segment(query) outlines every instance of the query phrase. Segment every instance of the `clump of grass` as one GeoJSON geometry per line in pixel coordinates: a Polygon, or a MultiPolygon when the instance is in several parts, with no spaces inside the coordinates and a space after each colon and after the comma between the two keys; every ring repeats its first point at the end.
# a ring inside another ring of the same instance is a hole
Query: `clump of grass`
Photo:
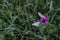
{"type": "Polygon", "coordinates": [[[59,40],[60,38],[60,30],[59,32],[60,28],[60,13],[59,15],[60,11],[60,1],[58,0],[44,0],[46,1],[42,0],[0,0],[0,40],[59,40]],[[39,18],[38,13],[39,12],[40,12],[44,15],[48,15],[49,17],[49,24],[47,25],[42,26],[38,27],[36,27],[32,26],[32,23],[38,21],[39,18]]]}

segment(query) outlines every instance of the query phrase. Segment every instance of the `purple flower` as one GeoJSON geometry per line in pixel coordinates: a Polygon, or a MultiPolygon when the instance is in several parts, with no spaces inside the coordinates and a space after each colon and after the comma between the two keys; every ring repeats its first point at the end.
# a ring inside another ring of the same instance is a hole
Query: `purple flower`
{"type": "Polygon", "coordinates": [[[45,18],[40,18],[40,21],[46,24],[48,24],[48,16],[45,16],[45,18]]]}

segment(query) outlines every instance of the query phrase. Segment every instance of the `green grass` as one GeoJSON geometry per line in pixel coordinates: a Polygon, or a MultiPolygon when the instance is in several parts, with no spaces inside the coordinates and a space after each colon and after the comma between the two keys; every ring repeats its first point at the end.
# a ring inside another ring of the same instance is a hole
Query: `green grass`
{"type": "Polygon", "coordinates": [[[0,40],[60,40],[60,0],[0,0],[0,40]],[[43,25],[38,27],[32,26],[32,22],[33,23],[39,20],[38,12],[40,12],[44,15],[48,15],[49,17],[49,24],[47,25],[43,25]]]}

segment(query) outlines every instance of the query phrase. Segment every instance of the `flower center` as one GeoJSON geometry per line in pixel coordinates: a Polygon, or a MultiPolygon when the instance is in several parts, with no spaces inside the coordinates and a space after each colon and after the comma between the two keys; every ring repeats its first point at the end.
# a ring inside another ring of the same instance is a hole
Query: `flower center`
{"type": "Polygon", "coordinates": [[[46,24],[48,24],[48,16],[45,16],[45,18],[40,18],[40,22],[42,22],[46,24]]]}

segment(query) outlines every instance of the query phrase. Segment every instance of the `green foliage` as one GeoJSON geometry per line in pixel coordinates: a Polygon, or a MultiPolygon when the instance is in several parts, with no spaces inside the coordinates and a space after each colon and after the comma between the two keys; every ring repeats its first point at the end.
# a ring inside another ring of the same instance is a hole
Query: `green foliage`
{"type": "Polygon", "coordinates": [[[59,15],[60,11],[60,0],[0,0],[0,40],[60,40],[60,13],[59,15]],[[49,17],[49,24],[47,25],[43,25],[39,27],[36,27],[32,26],[32,22],[33,23],[39,20],[38,12],[40,12],[44,15],[48,15],[49,17]]]}

